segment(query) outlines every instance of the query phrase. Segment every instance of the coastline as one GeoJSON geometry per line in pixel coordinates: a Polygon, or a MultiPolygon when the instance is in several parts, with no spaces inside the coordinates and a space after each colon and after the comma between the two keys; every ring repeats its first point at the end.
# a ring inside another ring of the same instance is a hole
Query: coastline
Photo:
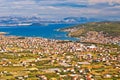
{"type": "Polygon", "coordinates": [[[67,37],[66,34],[68,33],[59,31],[56,29],[69,27],[75,25],[73,24],[58,24],[60,25],[56,24],[51,24],[44,27],[44,26],[36,24],[37,25],[34,25],[27,27],[22,26],[24,27],[9,27],[5,28],[7,27],[2,27],[0,31],[4,32],[8,32],[10,33],[5,36],[12,36],[10,35],[15,36],[30,37],[36,37],[45,38],[59,40],[66,40],[75,41],[76,39],[71,37],[67,37]]]}
{"type": "MultiPolygon", "coordinates": [[[[67,28],[60,28],[55,31],[62,32],[66,32],[66,33],[65,37],[74,38],[76,42],[77,41],[80,41],[80,38],[78,37],[71,36],[69,35],[70,31],[69,31],[62,30],[67,28]]],[[[72,27],[67,27],[70,28],[72,27]]]]}
{"type": "Polygon", "coordinates": [[[67,36],[71,37],[80,38],[81,40],[81,42],[97,43],[104,44],[120,44],[120,26],[119,28],[120,22],[91,22],[93,23],[80,24],[80,25],[68,28],[61,29],[60,31],[68,32],[67,36]],[[117,26],[114,26],[115,25],[117,26]]]}
{"type": "Polygon", "coordinates": [[[6,35],[8,36],[5,35],[10,33],[6,32],[0,32],[0,36],[5,36],[3,37],[9,38],[22,39],[40,39],[45,40],[58,41],[63,41],[67,42],[65,41],[70,42],[68,41],[73,42],[75,41],[70,40],[66,40],[54,39],[47,38],[39,37],[35,37],[23,36],[10,35],[6,35]]]}
{"type": "Polygon", "coordinates": [[[0,32],[0,35],[10,34],[8,32],[0,32]]]}

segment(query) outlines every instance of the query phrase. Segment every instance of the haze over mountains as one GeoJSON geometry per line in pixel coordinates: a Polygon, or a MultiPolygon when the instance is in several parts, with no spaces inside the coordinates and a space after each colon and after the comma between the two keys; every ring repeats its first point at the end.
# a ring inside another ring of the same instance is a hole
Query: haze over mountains
{"type": "Polygon", "coordinates": [[[98,18],[94,18],[80,17],[67,17],[60,20],[49,20],[43,19],[40,17],[34,17],[36,16],[32,17],[24,17],[10,16],[2,16],[4,17],[0,17],[0,26],[26,26],[34,24],[43,24],[58,23],[62,23],[77,24],[89,22],[93,22],[104,21],[109,21],[111,20],[107,20],[98,18]]]}

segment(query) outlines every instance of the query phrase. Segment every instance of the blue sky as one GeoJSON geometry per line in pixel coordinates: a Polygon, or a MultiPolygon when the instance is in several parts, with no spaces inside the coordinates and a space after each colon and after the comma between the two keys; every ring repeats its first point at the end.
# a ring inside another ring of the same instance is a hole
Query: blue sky
{"type": "Polygon", "coordinates": [[[0,0],[0,16],[38,16],[42,18],[55,19],[62,19],[62,18],[71,16],[74,17],[89,17],[102,18],[113,19],[120,20],[120,0],[0,0]]]}

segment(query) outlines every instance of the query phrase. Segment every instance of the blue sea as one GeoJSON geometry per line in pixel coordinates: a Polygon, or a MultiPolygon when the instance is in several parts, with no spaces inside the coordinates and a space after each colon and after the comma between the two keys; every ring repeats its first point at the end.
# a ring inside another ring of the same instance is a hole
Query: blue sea
{"type": "Polygon", "coordinates": [[[16,36],[31,37],[39,37],[51,39],[62,40],[69,40],[74,41],[78,40],[78,39],[70,37],[67,36],[67,32],[56,31],[59,30],[57,29],[64,28],[73,26],[76,24],[50,24],[46,25],[32,24],[34,25],[26,26],[14,26],[6,27],[8,26],[4,27],[0,27],[0,32],[5,32],[10,33],[6,35],[8,36],[11,35],[16,36]]]}

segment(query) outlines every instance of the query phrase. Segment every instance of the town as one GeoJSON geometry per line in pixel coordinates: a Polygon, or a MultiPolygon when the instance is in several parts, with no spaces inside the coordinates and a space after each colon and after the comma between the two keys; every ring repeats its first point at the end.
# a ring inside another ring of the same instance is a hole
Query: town
{"type": "Polygon", "coordinates": [[[108,44],[90,43],[84,43],[69,41],[55,40],[51,39],[51,40],[43,38],[23,37],[10,36],[6,36],[1,34],[0,37],[0,80],[114,80],[119,80],[120,78],[120,46],[116,44],[108,44]]]}

